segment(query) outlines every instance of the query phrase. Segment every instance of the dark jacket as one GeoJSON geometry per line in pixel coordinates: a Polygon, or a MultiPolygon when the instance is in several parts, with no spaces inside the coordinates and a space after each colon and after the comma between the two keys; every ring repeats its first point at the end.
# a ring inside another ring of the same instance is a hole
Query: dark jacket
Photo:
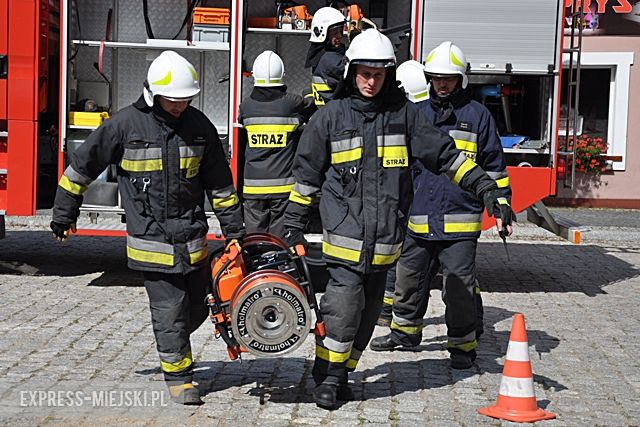
{"type": "MultiPolygon", "coordinates": [[[[414,200],[411,208],[408,228],[411,235],[430,240],[448,240],[475,239],[479,237],[481,232],[483,207],[482,203],[475,194],[463,190],[444,176],[434,174],[417,162],[414,166],[414,200]]],[[[447,133],[455,140],[456,147],[485,170],[490,177],[494,179],[504,198],[511,203],[511,190],[502,148],[493,118],[488,110],[481,104],[470,99],[463,90],[449,102],[439,103],[430,99],[417,104],[426,114],[430,123],[447,133]]]]}
{"type": "Polygon", "coordinates": [[[345,68],[344,59],[344,52],[339,50],[327,50],[320,58],[316,66],[312,68],[312,91],[315,104],[319,107],[323,106],[333,98],[333,93],[343,78],[345,68]]]}
{"type": "Polygon", "coordinates": [[[208,228],[204,207],[205,191],[209,198],[226,237],[240,237],[244,232],[241,212],[231,175],[216,129],[203,113],[189,105],[179,119],[175,119],[157,106],[149,108],[141,97],[136,103],[123,109],[93,132],[70,158],[70,163],[61,179],[56,194],[52,220],[62,223],[75,223],[82,203],[82,194],[90,183],[110,164],[116,164],[118,185],[127,221],[127,251],[130,269],[184,274],[206,265],[208,260],[206,236],[208,228]]]}
{"type": "Polygon", "coordinates": [[[286,92],[286,87],[255,87],[248,98],[243,101],[239,107],[239,122],[243,124],[246,131],[246,139],[244,149],[245,164],[244,169],[243,194],[244,198],[257,199],[288,198],[293,182],[292,165],[301,131],[300,126],[305,123],[316,109],[312,101],[286,92]]]}
{"type": "Polygon", "coordinates": [[[405,233],[413,193],[409,166],[413,158],[419,160],[430,170],[436,173],[445,173],[455,182],[477,193],[495,187],[495,183],[472,161],[456,149],[453,140],[432,126],[419,108],[406,100],[398,88],[392,88],[369,100],[356,95],[332,101],[314,115],[303,132],[294,164],[295,183],[285,217],[285,227],[304,229],[313,199],[321,190],[320,211],[323,229],[323,252],[326,262],[344,264],[362,273],[388,269],[399,257],[405,233]]]}

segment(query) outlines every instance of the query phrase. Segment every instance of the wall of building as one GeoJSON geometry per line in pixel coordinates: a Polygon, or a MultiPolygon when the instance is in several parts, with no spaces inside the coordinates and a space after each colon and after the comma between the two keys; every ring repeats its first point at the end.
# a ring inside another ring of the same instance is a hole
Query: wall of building
{"type": "Polygon", "coordinates": [[[625,156],[625,171],[610,171],[599,175],[578,173],[574,190],[558,187],[557,197],[546,200],[547,204],[623,208],[640,208],[640,66],[638,62],[640,58],[640,36],[599,36],[595,35],[583,37],[583,52],[633,52],[633,63],[630,68],[626,151],[625,156]]]}

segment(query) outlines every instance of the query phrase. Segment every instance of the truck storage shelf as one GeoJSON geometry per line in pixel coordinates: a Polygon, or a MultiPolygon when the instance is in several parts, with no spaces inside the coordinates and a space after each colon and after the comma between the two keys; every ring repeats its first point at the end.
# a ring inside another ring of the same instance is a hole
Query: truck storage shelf
{"type": "Polygon", "coordinates": [[[8,132],[6,131],[0,131],[0,137],[8,137],[8,132]]]}
{"type": "Polygon", "coordinates": [[[97,129],[98,126],[92,126],[74,125],[69,125],[68,127],[71,129],[78,129],[93,130],[97,129]]]}
{"type": "Polygon", "coordinates": [[[274,28],[260,28],[254,27],[249,29],[248,27],[247,32],[252,33],[268,33],[273,34],[294,35],[303,35],[310,36],[310,30],[290,30],[274,28]]]}
{"type": "Polygon", "coordinates": [[[549,149],[545,148],[543,149],[511,148],[503,148],[504,153],[513,154],[549,154],[549,149]]]}
{"type": "MultiPolygon", "coordinates": [[[[120,42],[104,41],[104,47],[121,48],[146,49],[173,49],[186,50],[209,51],[230,51],[229,43],[221,42],[199,41],[192,45],[188,45],[186,40],[169,40],[159,39],[155,40],[151,39],[144,43],[134,42],[120,42]]],[[[72,40],[73,44],[76,45],[99,47],[102,42],[93,40],[72,40]]]]}

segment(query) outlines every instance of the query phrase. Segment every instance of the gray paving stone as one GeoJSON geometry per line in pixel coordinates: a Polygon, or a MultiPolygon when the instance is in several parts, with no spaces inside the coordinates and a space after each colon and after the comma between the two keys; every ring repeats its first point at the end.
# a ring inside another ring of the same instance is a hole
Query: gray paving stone
{"type": "MultiPolygon", "coordinates": [[[[558,420],[545,422],[544,426],[603,425],[639,425],[640,417],[640,371],[636,357],[640,349],[639,287],[640,283],[640,246],[636,243],[571,246],[560,242],[510,241],[511,263],[505,263],[501,242],[483,237],[478,250],[478,272],[485,304],[485,334],[480,342],[477,366],[464,372],[449,369],[441,291],[433,290],[420,351],[383,353],[366,351],[351,380],[357,399],[331,412],[317,408],[309,395],[314,385],[310,375],[314,348],[311,335],[297,352],[277,359],[260,359],[247,354],[242,363],[228,361],[223,342],[213,339],[211,326],[207,321],[193,336],[192,345],[197,362],[196,379],[206,393],[204,406],[187,409],[174,404],[166,408],[113,408],[82,406],[73,415],[68,409],[44,405],[34,408],[21,406],[16,391],[89,390],[101,387],[116,390],[154,389],[163,386],[144,292],[139,274],[128,271],[121,239],[78,237],[61,246],[42,231],[25,229],[21,231],[10,230],[0,246],[0,288],[3,298],[0,314],[0,425],[173,425],[178,424],[236,426],[241,419],[244,425],[448,425],[476,426],[518,425],[477,415],[477,408],[495,403],[499,389],[513,312],[525,313],[537,403],[558,414],[558,420]]],[[[384,328],[376,328],[376,336],[386,333],[384,328]]]]}

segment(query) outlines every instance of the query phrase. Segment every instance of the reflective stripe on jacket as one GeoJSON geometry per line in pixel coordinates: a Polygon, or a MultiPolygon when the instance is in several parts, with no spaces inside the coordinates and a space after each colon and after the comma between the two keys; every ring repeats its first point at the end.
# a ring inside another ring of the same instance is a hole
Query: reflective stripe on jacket
{"type": "Polygon", "coordinates": [[[239,107],[239,122],[243,124],[246,132],[244,152],[245,159],[243,189],[243,197],[251,199],[288,198],[294,182],[291,170],[300,134],[300,126],[307,121],[315,108],[310,102],[297,95],[287,93],[280,88],[260,88],[255,88],[250,97],[244,100],[239,107]]]}
{"type": "MultiPolygon", "coordinates": [[[[433,174],[417,163],[414,167],[414,199],[410,212],[408,228],[411,234],[418,237],[435,240],[451,240],[473,238],[478,238],[481,232],[483,207],[482,202],[473,194],[464,190],[453,184],[445,177],[433,174]]],[[[441,124],[438,120],[440,112],[435,104],[428,100],[418,104],[428,117],[430,122],[455,139],[456,147],[485,170],[496,183],[503,196],[510,202],[511,198],[511,190],[502,148],[493,118],[485,107],[476,101],[469,100],[456,108],[441,124]]]]}
{"type": "Polygon", "coordinates": [[[345,264],[359,271],[365,272],[389,268],[399,258],[405,233],[412,196],[410,165],[410,159],[418,159],[434,172],[445,173],[456,182],[460,182],[477,165],[456,149],[452,140],[432,126],[417,106],[408,102],[399,91],[391,90],[384,98],[385,105],[381,107],[370,101],[357,97],[335,100],[323,108],[313,116],[302,135],[294,164],[295,183],[285,217],[286,227],[304,229],[310,205],[321,190],[320,211],[323,229],[323,253],[327,261],[345,264]]]}
{"type": "Polygon", "coordinates": [[[62,223],[75,223],[78,216],[84,190],[110,164],[117,164],[117,181],[127,222],[127,251],[130,269],[174,273],[187,273],[203,266],[208,257],[206,236],[208,228],[204,207],[204,198],[207,193],[226,237],[237,237],[244,233],[239,200],[232,183],[231,173],[215,128],[203,113],[189,106],[177,122],[173,124],[155,114],[140,97],[136,103],[120,111],[91,134],[79,148],[70,155],[70,163],[60,181],[55,200],[53,220],[62,223]]]}

